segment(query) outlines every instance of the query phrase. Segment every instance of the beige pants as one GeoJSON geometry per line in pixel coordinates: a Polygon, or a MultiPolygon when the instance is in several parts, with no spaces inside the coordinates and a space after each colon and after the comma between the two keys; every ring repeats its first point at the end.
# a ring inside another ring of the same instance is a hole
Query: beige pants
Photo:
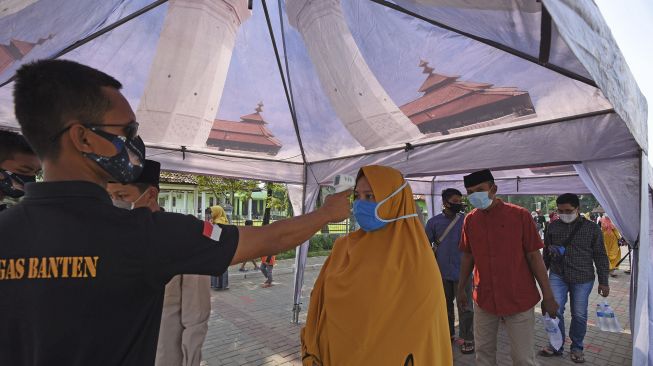
{"type": "Polygon", "coordinates": [[[497,352],[497,336],[499,328],[499,323],[503,320],[510,339],[511,347],[511,355],[514,366],[532,366],[536,365],[534,351],[534,326],[535,320],[534,309],[512,315],[500,317],[485,311],[476,304],[474,304],[474,328],[476,352],[476,365],[481,366],[497,366],[496,356],[497,352]]]}
{"type": "Polygon", "coordinates": [[[210,277],[198,275],[177,275],[166,285],[164,302],[155,363],[156,366],[199,366],[201,359],[201,351],[208,328],[208,322],[211,310],[210,297],[210,277]]]}

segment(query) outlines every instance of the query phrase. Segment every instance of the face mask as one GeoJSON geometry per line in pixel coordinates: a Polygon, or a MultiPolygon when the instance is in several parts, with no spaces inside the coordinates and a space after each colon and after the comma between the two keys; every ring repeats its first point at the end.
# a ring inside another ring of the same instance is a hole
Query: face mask
{"type": "Polygon", "coordinates": [[[22,185],[26,182],[21,179],[20,176],[4,170],[0,170],[0,175],[3,179],[0,179],[0,191],[6,196],[12,198],[19,198],[24,195],[24,191],[21,189],[15,187],[15,182],[22,185]]]}
{"type": "Polygon", "coordinates": [[[402,191],[406,187],[408,183],[406,182],[390,195],[388,197],[377,203],[373,202],[358,200],[354,201],[353,210],[357,222],[364,231],[369,232],[384,228],[388,223],[411,217],[416,217],[418,214],[411,214],[391,219],[383,219],[379,217],[378,210],[380,206],[402,191]]]}
{"type": "Polygon", "coordinates": [[[116,199],[112,199],[113,204],[114,206],[122,209],[133,210],[135,207],[136,202],[138,202],[147,192],[147,190],[141,194],[134,202],[129,202],[121,200],[116,199]]]}
{"type": "Polygon", "coordinates": [[[123,136],[116,135],[97,129],[92,129],[93,132],[111,142],[119,153],[110,157],[106,157],[91,153],[83,153],[84,156],[94,161],[113,178],[120,183],[128,183],[133,181],[140,176],[143,169],[143,163],[145,159],[145,147],[141,138],[137,136],[135,139],[129,139],[123,136]]]}
{"type": "Polygon", "coordinates": [[[574,213],[570,214],[558,214],[560,220],[566,223],[570,223],[576,220],[577,216],[577,213],[574,213]]]}
{"type": "Polygon", "coordinates": [[[477,192],[473,193],[468,196],[468,199],[473,206],[479,209],[485,209],[489,207],[492,203],[492,199],[489,198],[489,192],[477,192]]]}
{"type": "Polygon", "coordinates": [[[459,203],[453,203],[447,202],[451,211],[455,213],[461,212],[463,209],[463,204],[459,203]]]}

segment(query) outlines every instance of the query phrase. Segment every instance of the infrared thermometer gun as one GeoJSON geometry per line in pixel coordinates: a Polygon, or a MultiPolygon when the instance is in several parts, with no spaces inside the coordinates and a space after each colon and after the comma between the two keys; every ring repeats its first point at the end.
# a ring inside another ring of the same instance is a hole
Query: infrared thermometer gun
{"type": "Polygon", "coordinates": [[[323,187],[322,198],[322,204],[324,204],[326,197],[333,194],[338,193],[351,189],[355,188],[355,178],[351,176],[342,174],[340,175],[336,175],[334,179],[333,185],[328,185],[330,186],[323,187]]]}
{"type": "Polygon", "coordinates": [[[355,178],[351,176],[342,174],[340,175],[336,175],[333,186],[335,190],[334,194],[335,193],[339,193],[348,190],[353,189],[355,186],[355,178]]]}

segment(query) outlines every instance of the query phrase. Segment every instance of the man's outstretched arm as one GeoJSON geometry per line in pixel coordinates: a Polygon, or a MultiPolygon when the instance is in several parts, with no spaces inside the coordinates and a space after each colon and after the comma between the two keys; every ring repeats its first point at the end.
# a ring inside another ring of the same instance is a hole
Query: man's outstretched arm
{"type": "Polygon", "coordinates": [[[278,221],[266,226],[258,227],[249,226],[239,227],[239,240],[237,249],[231,263],[236,264],[250,259],[268,255],[274,255],[296,247],[309,239],[325,225],[331,222],[340,222],[350,217],[350,204],[349,197],[353,191],[349,190],[327,197],[323,206],[317,210],[308,214],[278,221]]]}

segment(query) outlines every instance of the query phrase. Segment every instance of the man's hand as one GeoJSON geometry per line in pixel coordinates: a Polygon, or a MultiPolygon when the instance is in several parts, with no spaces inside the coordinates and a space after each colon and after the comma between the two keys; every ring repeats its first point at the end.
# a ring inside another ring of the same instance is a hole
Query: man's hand
{"type": "Polygon", "coordinates": [[[609,295],[610,289],[608,285],[599,285],[598,288],[598,294],[604,297],[608,297],[609,295]]]}
{"type": "Polygon", "coordinates": [[[340,222],[346,219],[350,216],[351,212],[351,205],[348,197],[352,194],[352,190],[349,190],[327,196],[325,200],[324,204],[320,209],[321,212],[322,210],[330,222],[340,222]]]}
{"type": "Polygon", "coordinates": [[[559,304],[556,302],[554,298],[546,298],[542,301],[541,306],[542,314],[547,314],[552,318],[556,318],[557,316],[557,312],[559,308],[559,304]]]}

